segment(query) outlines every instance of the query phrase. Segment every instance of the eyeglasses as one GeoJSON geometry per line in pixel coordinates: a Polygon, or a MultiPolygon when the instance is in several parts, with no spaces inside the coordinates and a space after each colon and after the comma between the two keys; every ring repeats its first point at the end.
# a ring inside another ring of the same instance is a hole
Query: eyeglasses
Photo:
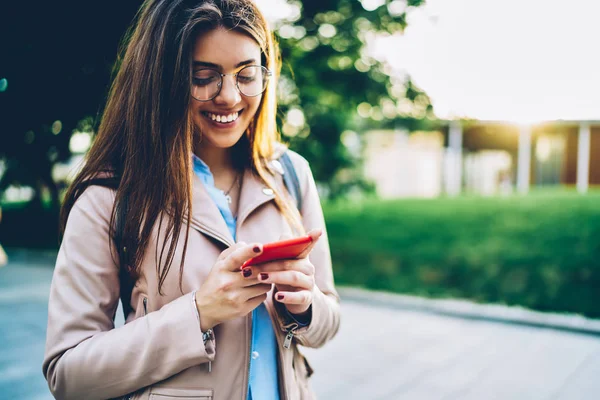
{"type": "Polygon", "coordinates": [[[265,91],[270,77],[272,76],[272,72],[263,66],[250,65],[243,68],[236,73],[230,74],[223,74],[216,70],[210,69],[199,69],[194,72],[192,78],[192,89],[191,93],[194,98],[199,101],[210,101],[219,95],[223,85],[223,78],[226,76],[235,76],[237,89],[245,96],[252,97],[257,96],[265,91]]]}

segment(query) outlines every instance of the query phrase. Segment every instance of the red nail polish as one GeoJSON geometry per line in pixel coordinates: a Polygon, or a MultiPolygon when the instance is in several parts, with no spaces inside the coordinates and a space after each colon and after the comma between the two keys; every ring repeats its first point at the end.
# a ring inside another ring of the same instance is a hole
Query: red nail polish
{"type": "Polygon", "coordinates": [[[261,273],[260,275],[260,279],[263,280],[267,280],[269,276],[268,275],[267,273],[261,273]]]}
{"type": "Polygon", "coordinates": [[[251,268],[246,268],[241,272],[243,272],[243,276],[246,277],[246,278],[251,276],[252,275],[252,271],[251,268]]]}
{"type": "Polygon", "coordinates": [[[278,300],[280,301],[284,299],[284,295],[280,293],[279,292],[276,296],[277,300],[278,300]]]}
{"type": "Polygon", "coordinates": [[[259,246],[255,246],[253,249],[253,250],[255,253],[259,253],[260,252],[260,248],[259,246]]]}

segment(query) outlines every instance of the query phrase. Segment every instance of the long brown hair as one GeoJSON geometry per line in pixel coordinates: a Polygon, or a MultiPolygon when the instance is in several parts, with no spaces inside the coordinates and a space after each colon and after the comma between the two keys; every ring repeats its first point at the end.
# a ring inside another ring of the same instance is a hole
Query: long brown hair
{"type": "Polygon", "coordinates": [[[278,48],[263,16],[251,0],[146,0],[141,7],[121,46],[109,95],[95,139],[86,157],[86,163],[69,188],[61,212],[60,230],[64,232],[69,213],[75,202],[89,184],[106,173],[112,177],[116,194],[110,224],[110,235],[114,241],[121,269],[125,269],[134,278],[138,276],[140,265],[156,220],[160,226],[165,222],[167,233],[160,249],[157,241],[156,256],[159,293],[172,263],[182,224],[186,224],[183,253],[180,268],[180,288],[190,225],[192,180],[191,154],[193,150],[194,126],[189,110],[192,66],[191,54],[196,35],[221,27],[241,32],[253,38],[261,48],[262,62],[274,75],[262,97],[258,110],[246,133],[233,149],[242,167],[249,168],[274,190],[276,205],[296,230],[301,230],[298,211],[268,180],[266,163],[273,155],[275,143],[280,139],[276,126],[276,82],[281,66],[278,48]],[[115,224],[118,214],[127,216],[116,233],[115,224]]]}

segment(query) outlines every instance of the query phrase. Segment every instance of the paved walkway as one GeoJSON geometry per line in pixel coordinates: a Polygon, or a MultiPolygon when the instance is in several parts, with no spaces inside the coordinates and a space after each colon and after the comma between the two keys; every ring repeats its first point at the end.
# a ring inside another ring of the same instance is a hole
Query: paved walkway
{"type": "MultiPolygon", "coordinates": [[[[321,399],[333,400],[342,399],[413,399],[417,400],[486,399],[534,400],[539,399],[599,399],[600,388],[600,335],[585,334],[477,319],[437,314],[398,306],[387,306],[350,296],[344,299],[341,330],[334,340],[321,349],[303,349],[315,370],[313,386],[321,399]]],[[[41,369],[47,313],[47,299],[52,272],[53,254],[19,252],[12,255],[10,264],[0,269],[0,399],[51,399],[41,369]]]]}

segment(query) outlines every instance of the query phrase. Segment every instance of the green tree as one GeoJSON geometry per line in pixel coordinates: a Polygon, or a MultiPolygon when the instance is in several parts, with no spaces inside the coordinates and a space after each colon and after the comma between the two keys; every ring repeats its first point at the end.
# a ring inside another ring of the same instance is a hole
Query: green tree
{"type": "Polygon", "coordinates": [[[376,35],[389,35],[403,32],[407,25],[407,14],[424,3],[424,0],[340,0],[300,1],[290,0],[289,4],[298,11],[276,24],[284,65],[282,72],[280,96],[282,133],[289,137],[290,146],[305,155],[311,163],[316,179],[327,184],[333,197],[342,195],[352,188],[368,186],[360,173],[360,155],[351,153],[343,143],[343,132],[349,130],[360,132],[369,127],[385,128],[403,126],[414,129],[428,116],[432,116],[432,108],[428,97],[412,83],[409,77],[394,76],[390,66],[369,56],[367,50],[368,39],[376,35]],[[412,112],[404,112],[407,102],[412,112]]]}
{"type": "Polygon", "coordinates": [[[58,208],[58,189],[51,175],[53,165],[70,157],[69,143],[71,135],[85,117],[96,116],[104,101],[120,39],[135,13],[139,5],[131,2],[107,1],[98,4],[68,0],[59,2],[8,2],[2,5],[0,16],[0,78],[4,83],[0,85],[0,158],[5,160],[7,169],[0,183],[0,193],[11,184],[31,186],[36,192],[35,199],[39,200],[41,187],[48,187],[53,199],[53,206],[58,208]]]}
{"type": "MultiPolygon", "coordinates": [[[[3,6],[0,24],[0,37],[4,39],[0,48],[0,159],[6,159],[8,168],[0,185],[0,191],[11,183],[21,183],[35,188],[48,187],[56,202],[57,190],[50,173],[54,163],[70,158],[69,141],[73,132],[84,118],[98,116],[104,103],[119,42],[141,3],[107,0],[97,4],[68,0],[60,2],[40,2],[33,7],[27,2],[12,1],[3,6]]],[[[360,174],[350,173],[358,160],[340,142],[341,134],[347,129],[361,130],[370,123],[382,126],[394,123],[394,118],[382,119],[386,109],[405,99],[428,109],[429,100],[408,81],[390,77],[386,66],[364,54],[367,32],[393,33],[402,31],[406,26],[406,12],[422,4],[424,0],[380,0],[382,5],[367,11],[358,0],[314,0],[301,2],[289,0],[299,10],[295,18],[277,23],[285,67],[282,75],[280,123],[284,134],[292,135],[291,146],[305,155],[313,165],[317,180],[328,184],[334,195],[343,194],[351,185],[362,184],[360,174]],[[361,103],[369,104],[370,118],[358,118],[356,111],[361,103]],[[297,116],[295,123],[289,116],[297,116]]],[[[399,122],[413,121],[414,117],[406,117],[399,122]]]]}

